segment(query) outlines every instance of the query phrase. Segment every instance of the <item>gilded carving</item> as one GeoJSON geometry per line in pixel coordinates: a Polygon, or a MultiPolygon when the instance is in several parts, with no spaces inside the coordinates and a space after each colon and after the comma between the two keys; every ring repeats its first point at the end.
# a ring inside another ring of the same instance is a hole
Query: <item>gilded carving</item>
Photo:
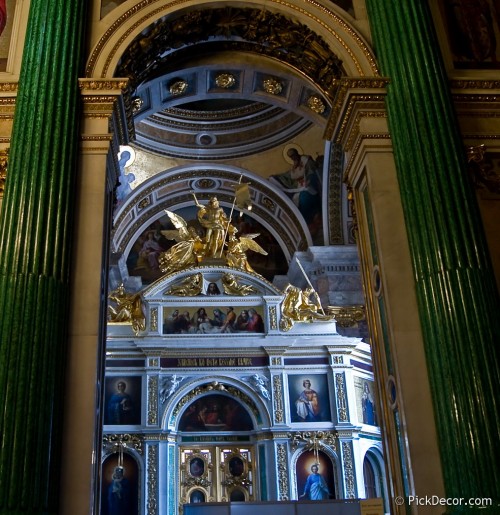
{"type": "Polygon", "coordinates": [[[158,422],[158,376],[149,376],[148,381],[148,425],[156,425],[158,422]]]}
{"type": "Polygon", "coordinates": [[[329,431],[301,431],[288,434],[292,450],[295,451],[300,446],[304,446],[305,451],[311,451],[317,454],[322,449],[327,447],[336,450],[337,446],[336,441],[339,435],[335,432],[329,431]]]}
{"type": "Polygon", "coordinates": [[[147,462],[147,511],[148,515],[156,515],[158,511],[157,489],[158,483],[157,484],[158,472],[158,445],[148,445],[147,462]]]}
{"type": "MultiPolygon", "coordinates": [[[[220,206],[217,197],[212,196],[206,205],[200,204],[194,194],[195,203],[198,208],[197,219],[205,232],[201,237],[196,229],[180,216],[169,210],[165,210],[175,229],[160,231],[166,238],[178,242],[166,251],[161,253],[158,259],[161,271],[165,273],[171,273],[191,267],[207,260],[219,259],[224,261],[228,266],[241,269],[255,274],[247,259],[246,252],[250,250],[264,255],[268,253],[258,244],[254,240],[259,234],[246,234],[236,237],[237,230],[220,206]]],[[[227,273],[223,275],[223,284],[226,295],[247,295],[255,292],[253,287],[239,284],[234,275],[227,273]]],[[[187,283],[185,288],[177,289],[176,295],[187,290],[192,291],[200,286],[200,279],[199,275],[192,278],[197,280],[195,284],[187,283]]],[[[239,204],[240,190],[237,190],[233,204],[239,204]]],[[[248,195],[248,185],[246,189],[248,195]]]]}
{"type": "Polygon", "coordinates": [[[0,198],[2,198],[5,190],[5,183],[7,175],[8,158],[9,148],[0,150],[0,198]]]}
{"type": "Polygon", "coordinates": [[[142,297],[140,293],[126,293],[124,286],[122,282],[116,289],[109,293],[108,298],[110,302],[108,305],[108,321],[111,323],[127,323],[131,324],[136,336],[142,331],[146,330],[145,317],[142,302],[142,297]]]}
{"type": "Polygon", "coordinates": [[[158,308],[156,307],[152,307],[150,313],[150,327],[152,331],[157,331],[158,329],[158,308]]]}
{"type": "Polygon", "coordinates": [[[277,318],[277,310],[276,306],[271,306],[269,309],[269,318],[270,328],[275,331],[278,327],[277,318]]]}
{"type": "Polygon", "coordinates": [[[328,306],[326,310],[328,314],[330,314],[334,316],[337,323],[337,326],[346,328],[355,326],[361,321],[365,319],[365,309],[364,305],[356,305],[352,306],[328,306]]]}
{"type": "Polygon", "coordinates": [[[188,82],[184,80],[178,80],[174,82],[169,86],[169,90],[170,94],[174,96],[178,96],[183,94],[187,91],[188,87],[188,82]]]}
{"type": "Polygon", "coordinates": [[[343,373],[336,373],[335,377],[337,396],[337,407],[339,419],[339,422],[344,422],[348,421],[347,399],[346,394],[346,387],[343,373]]]}
{"type": "Polygon", "coordinates": [[[281,376],[275,375],[273,378],[273,388],[274,410],[274,417],[275,423],[283,423],[284,419],[284,411],[282,397],[283,392],[281,376]]]}
{"type": "Polygon", "coordinates": [[[143,453],[143,449],[144,439],[143,435],[131,434],[103,434],[103,449],[108,452],[118,452],[119,449],[128,448],[134,449],[137,452],[142,455],[143,453]]]}
{"type": "Polygon", "coordinates": [[[312,111],[318,114],[323,114],[326,110],[326,105],[324,101],[318,96],[316,95],[312,95],[307,99],[306,104],[312,111]]]}
{"type": "Polygon", "coordinates": [[[356,498],[355,487],[354,466],[353,462],[352,449],[352,442],[343,441],[342,444],[343,466],[344,473],[344,477],[346,488],[346,498],[351,499],[356,498]]]}
{"type": "Polygon", "coordinates": [[[273,95],[277,95],[281,93],[283,89],[283,87],[282,83],[278,80],[274,78],[268,78],[263,81],[263,87],[266,92],[273,95]]]}
{"type": "Polygon", "coordinates": [[[215,81],[217,86],[224,89],[229,89],[233,87],[236,83],[236,79],[233,74],[227,73],[222,73],[217,75],[215,81]]]}
{"type": "Polygon", "coordinates": [[[288,473],[287,452],[286,445],[278,443],[277,446],[277,458],[278,480],[278,490],[279,488],[278,499],[281,501],[285,501],[289,499],[289,493],[288,495],[289,488],[288,473]]]}
{"type": "Polygon", "coordinates": [[[227,7],[223,9],[214,8],[188,12],[175,18],[163,17],[152,23],[149,30],[138,35],[130,44],[124,53],[115,72],[116,76],[129,77],[132,83],[132,90],[136,85],[148,81],[150,69],[165,66],[173,59],[176,54],[188,45],[197,44],[216,38],[224,44],[226,49],[254,52],[287,62],[298,68],[326,91],[331,93],[335,85],[335,80],[344,75],[341,59],[335,55],[323,38],[305,25],[269,10],[235,7],[227,7]],[[154,67],[147,64],[154,63],[154,67]]]}

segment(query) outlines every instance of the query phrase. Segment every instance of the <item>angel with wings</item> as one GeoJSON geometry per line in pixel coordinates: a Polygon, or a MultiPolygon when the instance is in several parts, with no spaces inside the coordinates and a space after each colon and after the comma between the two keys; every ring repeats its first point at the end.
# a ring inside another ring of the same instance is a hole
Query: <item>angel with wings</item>
{"type": "Polygon", "coordinates": [[[229,238],[227,244],[226,259],[229,266],[242,269],[249,272],[256,273],[247,261],[246,250],[251,250],[259,253],[263,255],[267,255],[267,252],[258,244],[254,240],[260,233],[245,234],[238,238],[236,236],[237,228],[230,224],[228,230],[229,238]]]}
{"type": "Polygon", "coordinates": [[[161,232],[166,238],[178,242],[159,256],[159,262],[161,271],[165,273],[169,273],[187,268],[198,264],[203,250],[203,243],[195,228],[188,226],[186,221],[180,216],[170,211],[165,210],[175,228],[174,230],[162,230],[161,232]]]}
{"type": "Polygon", "coordinates": [[[159,393],[160,400],[163,404],[170,396],[172,396],[178,388],[180,384],[183,380],[185,376],[179,376],[175,374],[174,375],[161,378],[161,385],[159,393]]]}

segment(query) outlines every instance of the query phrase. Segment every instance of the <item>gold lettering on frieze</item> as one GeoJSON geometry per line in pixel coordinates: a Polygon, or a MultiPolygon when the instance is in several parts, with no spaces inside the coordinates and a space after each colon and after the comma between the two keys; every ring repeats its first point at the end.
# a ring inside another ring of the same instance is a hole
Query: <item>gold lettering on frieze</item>
{"type": "Polygon", "coordinates": [[[177,367],[223,367],[246,366],[252,366],[253,362],[252,358],[248,357],[221,357],[217,358],[177,358],[177,367]]]}

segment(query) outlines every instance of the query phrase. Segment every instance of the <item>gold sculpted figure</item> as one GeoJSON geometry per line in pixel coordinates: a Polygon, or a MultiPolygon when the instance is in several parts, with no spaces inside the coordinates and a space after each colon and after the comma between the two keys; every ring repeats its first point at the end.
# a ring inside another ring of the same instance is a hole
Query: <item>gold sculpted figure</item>
{"type": "Polygon", "coordinates": [[[108,299],[112,302],[116,304],[116,306],[108,305],[108,320],[111,322],[130,322],[136,335],[141,331],[145,331],[145,318],[142,307],[142,301],[140,293],[126,294],[124,285],[122,283],[108,295],[108,299]]]}
{"type": "Polygon", "coordinates": [[[195,201],[196,205],[199,209],[197,215],[198,220],[205,229],[205,239],[204,256],[211,258],[219,257],[221,256],[225,233],[229,223],[224,211],[220,206],[216,197],[211,198],[206,206],[200,205],[195,196],[195,201]]]}
{"type": "Polygon", "coordinates": [[[172,286],[170,289],[165,292],[165,295],[188,296],[195,296],[200,294],[202,290],[203,284],[203,278],[201,273],[196,273],[198,274],[191,275],[187,277],[177,284],[172,286]]]}
{"type": "Polygon", "coordinates": [[[229,273],[225,273],[222,278],[223,285],[224,291],[227,295],[247,295],[255,293],[255,289],[250,285],[245,285],[239,284],[234,274],[229,273]]]}
{"type": "Polygon", "coordinates": [[[169,273],[187,268],[195,265],[199,262],[203,248],[203,243],[196,231],[194,227],[189,227],[183,218],[170,211],[165,210],[176,230],[164,230],[160,232],[168,239],[173,239],[177,241],[170,249],[162,253],[158,259],[161,271],[169,273]]]}
{"type": "Polygon", "coordinates": [[[260,235],[257,233],[241,235],[238,239],[235,235],[238,230],[233,225],[229,225],[228,231],[229,237],[227,244],[227,253],[226,251],[227,264],[232,267],[238,268],[255,273],[255,272],[248,262],[246,251],[251,250],[267,256],[267,252],[258,244],[253,239],[260,235]]]}
{"type": "Polygon", "coordinates": [[[302,290],[295,286],[288,284],[284,291],[285,297],[282,306],[282,317],[281,326],[283,330],[289,330],[292,326],[294,322],[312,322],[316,320],[320,320],[327,321],[334,320],[334,316],[321,313],[322,307],[316,292],[311,286],[302,290]],[[314,295],[317,299],[312,301],[310,297],[314,295]]]}
{"type": "Polygon", "coordinates": [[[253,269],[248,262],[246,254],[248,249],[266,256],[267,253],[254,239],[259,235],[258,233],[246,234],[236,238],[237,229],[231,224],[216,197],[211,197],[206,207],[200,204],[193,193],[195,203],[198,208],[197,219],[204,231],[204,235],[200,236],[195,227],[190,225],[180,216],[170,211],[165,210],[171,222],[174,226],[175,230],[161,230],[162,235],[177,242],[169,249],[161,253],[158,258],[158,263],[161,271],[165,273],[172,273],[195,266],[207,259],[211,260],[224,261],[228,266],[255,273],[253,269]]]}

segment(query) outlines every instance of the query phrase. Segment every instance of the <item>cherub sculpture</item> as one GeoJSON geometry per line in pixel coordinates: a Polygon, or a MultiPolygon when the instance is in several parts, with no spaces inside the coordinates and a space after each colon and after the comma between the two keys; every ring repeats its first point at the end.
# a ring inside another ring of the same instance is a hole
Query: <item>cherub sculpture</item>
{"type": "Polygon", "coordinates": [[[239,295],[243,296],[248,295],[255,293],[255,289],[253,286],[249,285],[240,284],[233,273],[224,273],[222,277],[222,281],[225,294],[230,295],[239,295]]]}
{"type": "Polygon", "coordinates": [[[108,320],[115,323],[122,322],[131,323],[133,330],[136,335],[141,331],[145,331],[145,317],[142,306],[142,301],[140,293],[134,293],[130,294],[126,293],[123,283],[121,283],[117,288],[109,293],[108,298],[115,306],[111,305],[113,304],[108,305],[108,320]]]}
{"type": "Polygon", "coordinates": [[[229,238],[227,244],[226,259],[229,266],[242,269],[249,272],[255,273],[255,272],[248,262],[246,251],[251,250],[259,253],[263,255],[267,255],[267,252],[258,244],[254,240],[260,233],[245,234],[238,238],[236,236],[237,228],[230,224],[228,230],[229,238]]]}
{"type": "Polygon", "coordinates": [[[170,211],[165,210],[176,230],[162,230],[161,232],[166,238],[177,241],[170,249],[162,253],[158,259],[161,271],[169,273],[184,269],[197,264],[201,257],[203,249],[203,243],[196,231],[194,227],[189,227],[184,219],[180,216],[170,211]]]}
{"type": "Polygon", "coordinates": [[[178,283],[173,285],[164,293],[165,295],[186,296],[195,296],[200,294],[202,290],[203,284],[203,277],[201,273],[198,273],[193,275],[189,275],[178,283]]]}

